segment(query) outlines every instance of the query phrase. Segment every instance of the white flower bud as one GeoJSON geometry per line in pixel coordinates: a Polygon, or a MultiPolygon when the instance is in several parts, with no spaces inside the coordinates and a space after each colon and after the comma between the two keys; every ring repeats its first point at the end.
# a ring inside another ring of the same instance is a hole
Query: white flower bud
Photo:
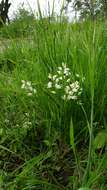
{"type": "Polygon", "coordinates": [[[58,83],[60,79],[61,78],[56,78],[55,82],[58,83]]]}
{"type": "Polygon", "coordinates": [[[28,81],[27,80],[26,85],[31,87],[31,83],[32,82],[28,81]]]}
{"type": "Polygon", "coordinates": [[[53,80],[55,80],[57,76],[58,75],[53,75],[53,80]]]}
{"type": "Polygon", "coordinates": [[[75,93],[78,92],[78,88],[73,88],[72,91],[73,92],[75,93]]]}
{"type": "Polygon", "coordinates": [[[33,87],[31,86],[29,86],[28,90],[33,91],[33,87]]]}
{"type": "Polygon", "coordinates": [[[32,96],[32,93],[30,92],[29,91],[28,96],[32,96]]]}
{"type": "Polygon", "coordinates": [[[21,80],[21,82],[25,84],[25,80],[21,80]]]}
{"type": "Polygon", "coordinates": [[[68,95],[70,88],[69,86],[68,86],[65,87],[65,91],[68,95]]]}
{"type": "Polygon", "coordinates": [[[72,100],[76,100],[77,98],[77,96],[72,96],[71,98],[72,100]]]}
{"type": "Polygon", "coordinates": [[[51,79],[52,79],[52,75],[53,74],[49,73],[48,78],[51,79]]]}
{"type": "Polygon", "coordinates": [[[62,67],[58,67],[59,71],[62,71],[62,67]]]}
{"type": "Polygon", "coordinates": [[[47,88],[52,88],[52,82],[48,82],[47,88]]]}
{"type": "Polygon", "coordinates": [[[69,83],[70,82],[70,78],[66,80],[68,81],[67,82],[69,83]]]}
{"type": "Polygon", "coordinates": [[[61,89],[61,85],[60,85],[56,83],[55,86],[56,89],[61,89]]]}
{"type": "Polygon", "coordinates": [[[63,72],[59,70],[57,72],[59,75],[63,72]]]}
{"type": "Polygon", "coordinates": [[[36,94],[37,92],[37,90],[35,89],[33,89],[33,93],[36,94]]]}

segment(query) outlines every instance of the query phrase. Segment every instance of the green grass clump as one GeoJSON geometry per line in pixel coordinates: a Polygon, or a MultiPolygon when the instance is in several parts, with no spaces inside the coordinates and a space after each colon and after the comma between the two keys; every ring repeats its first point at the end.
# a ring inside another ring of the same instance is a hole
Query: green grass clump
{"type": "MultiPolygon", "coordinates": [[[[106,44],[107,38],[106,23],[97,23],[88,22],[72,24],[65,22],[51,22],[47,19],[42,19],[34,25],[32,39],[21,37],[19,39],[15,32],[11,36],[10,40],[0,55],[0,101],[1,105],[0,118],[0,188],[4,190],[24,189],[53,190],[65,189],[68,190],[82,190],[95,189],[101,190],[107,189],[107,184],[106,180],[107,174],[107,156],[106,152],[107,142],[106,138],[107,124],[106,114],[107,96],[107,51],[106,44]],[[58,68],[62,67],[63,62],[71,73],[69,85],[77,80],[81,89],[81,93],[65,100],[62,97],[65,91],[66,81],[66,72],[61,74],[62,79],[61,84],[64,90],[49,86],[51,81],[56,81],[53,78],[49,79],[49,73],[51,73],[51,77],[58,75],[58,68]]],[[[17,22],[12,25],[6,26],[9,31],[13,30],[13,25],[18,30],[17,22]]],[[[2,33],[5,27],[0,31],[3,38],[2,33]]]]}

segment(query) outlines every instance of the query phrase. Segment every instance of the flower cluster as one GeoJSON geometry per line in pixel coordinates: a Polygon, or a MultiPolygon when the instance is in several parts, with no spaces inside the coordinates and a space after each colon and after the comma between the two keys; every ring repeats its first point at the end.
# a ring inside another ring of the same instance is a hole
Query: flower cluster
{"type": "Polygon", "coordinates": [[[68,100],[72,100],[70,99],[75,100],[76,100],[81,93],[82,89],[81,90],[80,85],[78,81],[74,81],[76,82],[71,83],[67,86],[65,88],[65,93],[63,97],[62,97],[65,101],[67,99],[68,100]]]}
{"type": "Polygon", "coordinates": [[[24,121],[23,124],[23,128],[29,129],[31,127],[32,123],[31,124],[29,113],[25,113],[24,121]]]}
{"type": "Polygon", "coordinates": [[[28,96],[31,96],[37,92],[36,90],[32,85],[31,81],[27,81],[23,80],[21,81],[22,83],[21,88],[25,90],[26,91],[28,96]]]}
{"type": "Polygon", "coordinates": [[[48,80],[47,88],[50,89],[51,93],[58,94],[56,93],[60,93],[61,94],[61,98],[64,100],[77,100],[79,95],[81,94],[82,90],[81,86],[80,88],[80,84],[79,79],[80,77],[77,73],[76,76],[72,76],[74,75],[70,72],[70,70],[63,62],[61,67],[58,67],[56,74],[54,75],[50,73],[49,73],[48,77],[49,81],[48,80]],[[75,78],[78,78],[78,80],[75,80],[75,78]]]}

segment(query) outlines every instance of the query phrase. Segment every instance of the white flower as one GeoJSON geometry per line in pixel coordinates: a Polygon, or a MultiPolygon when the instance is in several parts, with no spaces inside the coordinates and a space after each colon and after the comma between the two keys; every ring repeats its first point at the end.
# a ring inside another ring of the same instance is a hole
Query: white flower
{"type": "Polygon", "coordinates": [[[60,79],[61,78],[56,78],[56,83],[58,83],[60,79]]]}
{"type": "Polygon", "coordinates": [[[59,76],[59,80],[62,80],[64,78],[60,77],[59,76]]]}
{"type": "Polygon", "coordinates": [[[26,81],[22,80],[21,82],[22,82],[21,88],[25,90],[28,96],[32,96],[32,93],[36,93],[36,89],[33,88],[31,81],[26,81]]]}
{"type": "Polygon", "coordinates": [[[31,86],[30,85],[28,89],[31,91],[33,91],[33,87],[31,86]]]}
{"type": "Polygon", "coordinates": [[[64,100],[66,100],[66,95],[63,95],[62,98],[64,100]]]}
{"type": "Polygon", "coordinates": [[[66,70],[64,70],[64,73],[67,77],[69,74],[70,73],[66,70]]]}
{"type": "Polygon", "coordinates": [[[75,88],[79,89],[79,82],[77,81],[71,84],[70,85],[70,86],[72,89],[75,88]]]}
{"type": "Polygon", "coordinates": [[[28,128],[33,124],[29,121],[25,121],[23,124],[23,128],[28,128]]]}
{"type": "Polygon", "coordinates": [[[30,92],[29,91],[28,96],[32,96],[32,93],[30,92]]]}
{"type": "Polygon", "coordinates": [[[21,87],[23,90],[25,88],[25,84],[22,84],[21,87]]]}
{"type": "Polygon", "coordinates": [[[73,92],[75,93],[78,92],[78,88],[73,88],[72,91],[73,92]]]}
{"type": "Polygon", "coordinates": [[[25,81],[23,80],[20,81],[25,84],[25,81]]]}
{"type": "Polygon", "coordinates": [[[75,100],[77,99],[77,96],[68,95],[67,98],[67,100],[72,100],[70,99],[75,100]]]}
{"type": "Polygon", "coordinates": [[[62,67],[58,67],[59,71],[62,71],[62,67]]]}
{"type": "Polygon", "coordinates": [[[26,117],[29,117],[29,113],[25,112],[27,113],[25,113],[26,117]]]}
{"type": "Polygon", "coordinates": [[[72,96],[71,99],[76,100],[77,98],[77,96],[72,96]]]}
{"type": "Polygon", "coordinates": [[[70,89],[70,87],[68,86],[65,87],[65,92],[68,93],[70,89]]]}
{"type": "Polygon", "coordinates": [[[49,73],[48,78],[51,79],[52,79],[52,77],[51,73],[49,73]]]}
{"type": "Polygon", "coordinates": [[[69,85],[71,86],[69,87],[74,88],[75,86],[75,84],[73,83],[69,85]]]}
{"type": "Polygon", "coordinates": [[[59,70],[57,72],[59,75],[63,72],[59,70]]]}
{"type": "Polygon", "coordinates": [[[76,77],[79,78],[80,77],[79,74],[76,74],[76,77]]]}
{"type": "Polygon", "coordinates": [[[70,78],[66,80],[68,81],[67,82],[69,83],[70,82],[70,78]]]}
{"type": "Polygon", "coordinates": [[[79,86],[79,82],[77,81],[73,82],[75,83],[75,85],[79,86]]]}
{"type": "Polygon", "coordinates": [[[65,69],[64,67],[64,72],[69,72],[70,69],[66,67],[65,69]]]}
{"type": "Polygon", "coordinates": [[[37,90],[35,89],[33,89],[33,93],[36,94],[37,92],[37,90]]]}
{"type": "Polygon", "coordinates": [[[72,98],[71,94],[70,96],[69,94],[67,97],[67,100],[71,100],[72,98]]]}
{"type": "Polygon", "coordinates": [[[32,82],[28,81],[26,83],[27,86],[31,87],[31,83],[32,82]]]}
{"type": "MultiPolygon", "coordinates": [[[[57,73],[53,75],[51,74],[48,75],[48,77],[50,80],[48,83],[47,88],[52,88],[52,89],[51,93],[56,94],[58,93],[57,89],[61,89],[60,94],[61,92],[61,98],[64,100],[76,100],[81,93],[82,91],[80,84],[78,80],[73,82],[74,78],[72,72],[70,72],[70,68],[67,67],[65,63],[62,63],[62,66],[58,67],[57,73]]],[[[80,78],[79,74],[74,75],[78,78],[80,78]]]]}
{"type": "Polygon", "coordinates": [[[70,90],[68,94],[71,95],[75,94],[74,93],[74,92],[70,90]]]}
{"type": "Polygon", "coordinates": [[[48,82],[47,88],[52,88],[52,82],[48,82]]]}
{"type": "Polygon", "coordinates": [[[58,75],[53,75],[53,80],[55,80],[57,76],[58,75]]]}
{"type": "Polygon", "coordinates": [[[61,85],[60,85],[56,83],[55,86],[56,89],[61,89],[61,85]]]}

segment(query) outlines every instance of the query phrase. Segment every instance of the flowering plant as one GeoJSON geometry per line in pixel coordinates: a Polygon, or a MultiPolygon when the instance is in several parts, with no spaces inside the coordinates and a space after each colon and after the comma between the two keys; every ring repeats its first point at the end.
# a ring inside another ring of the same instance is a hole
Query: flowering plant
{"type": "Polygon", "coordinates": [[[32,81],[28,81],[22,80],[21,83],[22,83],[21,88],[25,90],[28,96],[32,96],[32,95],[37,93],[36,89],[34,88],[31,82],[32,81]]]}
{"type": "Polygon", "coordinates": [[[79,95],[81,95],[82,91],[82,90],[79,80],[80,77],[77,73],[75,77],[73,77],[75,76],[71,73],[70,68],[67,67],[66,64],[62,63],[62,66],[57,68],[57,70],[56,74],[49,73],[48,77],[49,81],[48,82],[47,87],[50,91],[51,93],[55,94],[59,94],[59,93],[61,94],[61,98],[66,101],[73,100],[77,100],[79,95]],[[74,79],[77,78],[77,80],[74,79]]]}

